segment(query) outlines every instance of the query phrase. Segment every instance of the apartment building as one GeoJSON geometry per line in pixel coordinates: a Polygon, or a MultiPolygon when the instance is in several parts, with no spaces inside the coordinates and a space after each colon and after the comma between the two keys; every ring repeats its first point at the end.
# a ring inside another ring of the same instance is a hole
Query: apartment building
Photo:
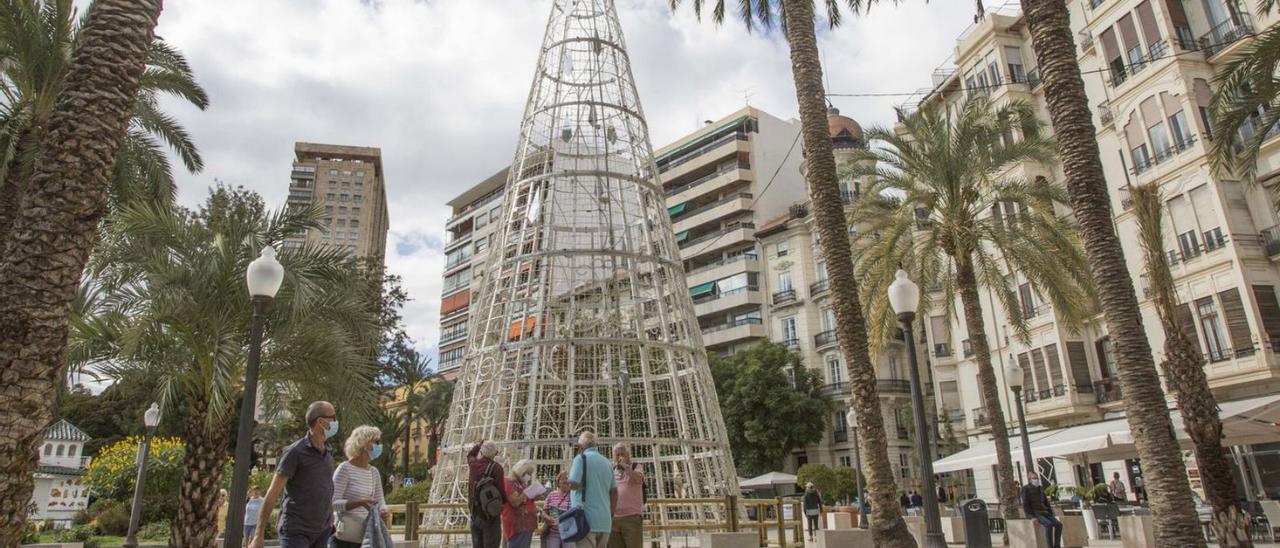
{"type": "MultiPolygon", "coordinates": [[[[1165,201],[1166,243],[1181,306],[1182,327],[1203,349],[1210,383],[1221,403],[1280,391],[1280,304],[1276,294],[1280,273],[1274,261],[1280,256],[1280,219],[1264,191],[1213,174],[1209,166],[1207,137],[1214,131],[1208,111],[1213,74],[1258,30],[1274,24],[1274,18],[1256,20],[1253,2],[1246,6],[1227,0],[1073,0],[1068,2],[1087,94],[1094,109],[1094,123],[1118,231],[1141,302],[1144,321],[1157,363],[1162,358],[1164,337],[1148,294],[1142,255],[1128,193],[1132,185],[1157,183],[1165,201]]],[[[1015,337],[997,301],[989,294],[983,297],[985,321],[1006,417],[1013,417],[1002,371],[1012,361],[1023,368],[1028,429],[1044,429],[1087,423],[1123,415],[1114,354],[1100,317],[1078,329],[1061,322],[1050,303],[1025,283],[1019,283],[1021,313],[1030,318],[1030,340],[1015,337]]],[[[995,9],[962,34],[948,63],[934,73],[933,85],[906,109],[945,109],[973,94],[988,94],[996,103],[1015,99],[1030,102],[1049,123],[1029,36],[1020,12],[995,9]]],[[[976,443],[989,435],[989,424],[976,380],[976,364],[962,318],[935,316],[925,322],[939,412],[976,443]]],[[[1140,464],[1133,460],[1101,462],[1056,458],[1037,463],[1063,486],[1095,482],[1117,470],[1131,485],[1141,475],[1140,464]]],[[[1274,478],[1263,484],[1269,470],[1280,470],[1279,444],[1265,444],[1235,448],[1251,492],[1280,490],[1274,478]]],[[[1062,180],[1061,167],[1013,166],[1010,176],[1062,180]]],[[[1264,149],[1259,172],[1273,178],[1280,172],[1280,148],[1273,139],[1264,149]]],[[[991,469],[973,469],[979,497],[995,498],[991,469]]],[[[992,215],[1014,213],[1003,204],[992,204],[992,215]]],[[[1188,462],[1193,487],[1199,487],[1194,461],[1188,462]]],[[[1251,136],[1254,125],[1241,130],[1251,136]]]]}
{"type": "Polygon", "coordinates": [[[389,221],[383,168],[380,148],[296,142],[287,205],[291,207],[324,207],[324,226],[287,239],[283,244],[285,248],[300,248],[304,246],[326,246],[345,250],[353,255],[370,259],[380,265],[384,264],[389,221]]]}

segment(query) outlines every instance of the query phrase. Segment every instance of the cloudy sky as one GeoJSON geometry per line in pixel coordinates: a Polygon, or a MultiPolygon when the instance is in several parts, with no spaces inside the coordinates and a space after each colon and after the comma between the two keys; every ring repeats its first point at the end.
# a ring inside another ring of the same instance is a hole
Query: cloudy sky
{"type": "MultiPolygon", "coordinates": [[[[205,112],[173,101],[165,107],[191,131],[206,161],[205,172],[180,176],[180,201],[197,205],[215,180],[253,188],[276,206],[284,204],[295,140],[381,147],[390,202],[389,270],[402,276],[412,300],[405,312],[409,332],[421,349],[435,355],[447,200],[503,167],[510,159],[551,0],[166,0],[158,33],[186,53],[213,103],[205,112]]],[[[786,46],[776,32],[749,34],[735,20],[720,27],[696,20],[687,4],[673,16],[666,0],[616,0],[654,145],[661,146],[698,127],[701,120],[719,118],[749,103],[786,119],[797,116],[786,46]]],[[[819,38],[831,93],[894,94],[929,86],[931,71],[950,56],[957,36],[972,22],[973,3],[967,0],[907,0],[895,7],[889,2],[819,38]]],[[[840,110],[867,125],[892,123],[892,109],[903,97],[833,98],[840,110]]]]}

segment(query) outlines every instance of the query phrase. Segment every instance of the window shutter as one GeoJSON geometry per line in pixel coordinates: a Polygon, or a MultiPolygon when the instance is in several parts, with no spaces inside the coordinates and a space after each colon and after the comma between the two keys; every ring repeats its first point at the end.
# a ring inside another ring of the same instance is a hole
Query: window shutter
{"type": "Polygon", "coordinates": [[[1034,374],[1029,362],[1028,354],[1024,352],[1018,355],[1018,363],[1023,372],[1023,379],[1024,391],[1031,391],[1035,390],[1034,374]]]}
{"type": "Polygon", "coordinates": [[[1085,349],[1085,343],[1078,341],[1068,341],[1066,345],[1067,357],[1071,372],[1072,382],[1073,386],[1080,392],[1092,392],[1092,382],[1085,349]]]}
{"type": "Polygon", "coordinates": [[[1265,285],[1253,285],[1254,296],[1260,311],[1263,328],[1273,348],[1280,342],[1280,300],[1278,300],[1273,286],[1265,285]]]}
{"type": "Polygon", "coordinates": [[[1238,357],[1254,355],[1255,350],[1253,344],[1253,339],[1238,288],[1232,288],[1218,293],[1222,307],[1233,352],[1238,357]]]}
{"type": "Polygon", "coordinates": [[[1046,370],[1046,366],[1043,354],[1039,348],[1031,349],[1031,358],[1038,377],[1040,391],[1047,390],[1051,388],[1050,380],[1046,370]]]}
{"type": "Polygon", "coordinates": [[[1057,344],[1046,345],[1043,349],[1053,387],[1064,386],[1063,376],[1057,344]]]}

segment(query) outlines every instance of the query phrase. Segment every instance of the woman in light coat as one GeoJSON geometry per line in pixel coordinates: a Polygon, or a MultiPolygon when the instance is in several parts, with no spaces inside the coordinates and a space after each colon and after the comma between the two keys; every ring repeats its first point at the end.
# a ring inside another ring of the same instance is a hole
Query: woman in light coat
{"type": "Polygon", "coordinates": [[[333,508],[337,516],[334,543],[335,548],[360,548],[364,537],[364,523],[370,511],[377,511],[385,521],[390,515],[384,500],[380,472],[370,463],[382,454],[381,431],[373,426],[359,426],[347,438],[344,449],[348,460],[335,468],[334,477],[333,508]]]}

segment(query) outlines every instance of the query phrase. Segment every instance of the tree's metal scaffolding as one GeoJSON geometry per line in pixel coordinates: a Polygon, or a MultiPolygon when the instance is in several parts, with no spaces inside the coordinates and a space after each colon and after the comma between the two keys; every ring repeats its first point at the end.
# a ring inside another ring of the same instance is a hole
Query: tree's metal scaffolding
{"type": "MultiPolygon", "coordinates": [[[[592,428],[605,444],[626,442],[647,473],[652,498],[697,498],[738,493],[728,440],[672,229],[613,0],[554,0],[505,193],[502,222],[472,304],[471,332],[445,431],[431,495],[433,503],[465,502],[467,498],[466,452],[480,439],[495,441],[507,466],[524,457],[536,461],[540,479],[552,479],[569,464],[578,432],[592,428]]],[[[445,528],[466,524],[466,513],[458,510],[430,511],[426,527],[445,528]]]]}

